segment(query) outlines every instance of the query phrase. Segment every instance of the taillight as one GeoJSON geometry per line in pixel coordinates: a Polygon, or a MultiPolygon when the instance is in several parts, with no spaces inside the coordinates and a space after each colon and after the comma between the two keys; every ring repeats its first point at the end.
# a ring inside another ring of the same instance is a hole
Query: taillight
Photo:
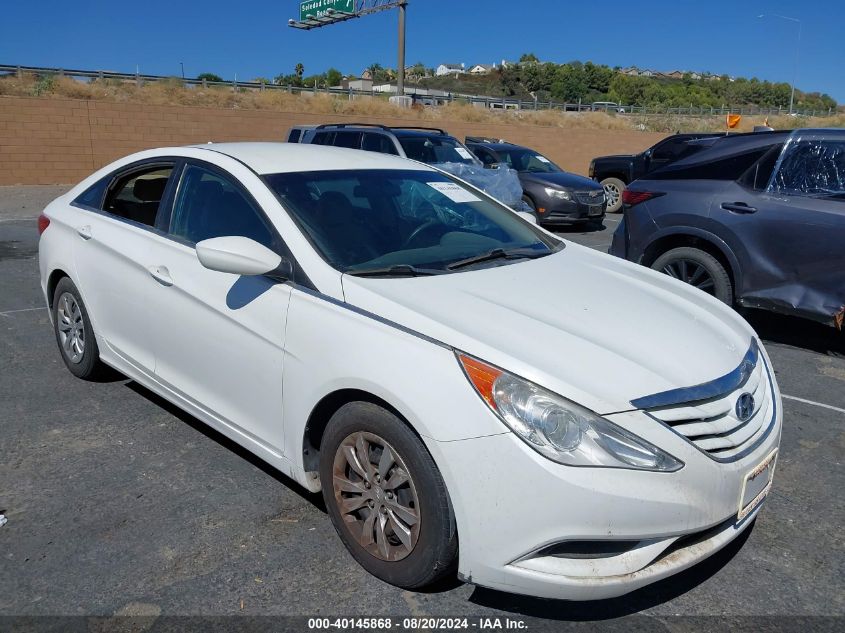
{"type": "Polygon", "coordinates": [[[43,213],[39,215],[37,220],[38,232],[40,236],[46,230],[50,223],[50,219],[43,213]]]}
{"type": "Polygon", "coordinates": [[[655,192],[647,191],[634,191],[627,189],[625,189],[622,194],[622,198],[623,204],[630,206],[634,206],[663,194],[655,192]]]}

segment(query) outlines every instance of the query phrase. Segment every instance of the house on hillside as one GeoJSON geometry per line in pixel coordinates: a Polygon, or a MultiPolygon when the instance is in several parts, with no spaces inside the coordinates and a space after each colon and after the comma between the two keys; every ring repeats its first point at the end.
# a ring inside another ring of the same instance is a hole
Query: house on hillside
{"type": "Polygon", "coordinates": [[[674,70],[667,73],[662,73],[662,76],[667,78],[674,79],[682,79],[684,75],[683,71],[678,70],[674,70]]]}
{"type": "Polygon", "coordinates": [[[625,75],[632,76],[639,76],[640,72],[636,66],[633,66],[625,68],[621,68],[618,72],[625,75]]]}
{"type": "Polygon", "coordinates": [[[496,69],[496,64],[476,64],[470,68],[469,73],[472,74],[487,74],[491,72],[496,69]]]}
{"type": "Polygon", "coordinates": [[[360,78],[363,80],[368,80],[372,81],[373,79],[373,75],[370,69],[368,68],[363,71],[360,78]]]}
{"type": "Polygon", "coordinates": [[[443,76],[453,74],[461,74],[465,73],[465,64],[461,63],[462,64],[440,64],[436,69],[436,76],[443,76]]]}

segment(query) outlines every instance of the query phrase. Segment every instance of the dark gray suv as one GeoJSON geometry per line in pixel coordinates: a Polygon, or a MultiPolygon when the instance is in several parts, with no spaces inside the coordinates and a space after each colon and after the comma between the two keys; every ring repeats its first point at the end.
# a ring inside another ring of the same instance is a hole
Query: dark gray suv
{"type": "Polygon", "coordinates": [[[819,321],[842,329],[845,311],[845,129],[804,129],[787,132],[763,132],[695,141],[707,146],[695,155],[685,158],[632,183],[624,193],[624,218],[613,237],[610,253],[649,266],[693,285],[727,303],[787,313],[819,321]]]}

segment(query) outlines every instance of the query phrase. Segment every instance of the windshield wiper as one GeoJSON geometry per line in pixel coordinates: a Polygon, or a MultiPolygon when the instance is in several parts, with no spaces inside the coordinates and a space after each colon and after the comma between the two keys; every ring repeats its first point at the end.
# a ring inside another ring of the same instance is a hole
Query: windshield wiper
{"type": "Polygon", "coordinates": [[[387,267],[352,270],[345,271],[348,275],[363,277],[390,276],[416,277],[419,276],[429,276],[443,273],[443,271],[428,269],[423,269],[407,264],[400,264],[387,267]]]}
{"type": "Polygon", "coordinates": [[[454,270],[478,263],[500,259],[532,259],[542,257],[551,254],[552,250],[540,251],[529,248],[505,249],[497,248],[476,256],[454,262],[445,267],[449,270],[454,270]]]}

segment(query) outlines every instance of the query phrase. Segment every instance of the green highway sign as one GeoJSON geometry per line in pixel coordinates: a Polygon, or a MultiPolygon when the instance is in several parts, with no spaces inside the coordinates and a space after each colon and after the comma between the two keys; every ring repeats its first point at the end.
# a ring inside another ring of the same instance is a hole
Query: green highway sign
{"type": "Polygon", "coordinates": [[[340,11],[350,13],[355,13],[355,0],[304,0],[300,2],[300,21],[308,20],[308,16],[319,17],[326,16],[329,10],[340,11]]]}

